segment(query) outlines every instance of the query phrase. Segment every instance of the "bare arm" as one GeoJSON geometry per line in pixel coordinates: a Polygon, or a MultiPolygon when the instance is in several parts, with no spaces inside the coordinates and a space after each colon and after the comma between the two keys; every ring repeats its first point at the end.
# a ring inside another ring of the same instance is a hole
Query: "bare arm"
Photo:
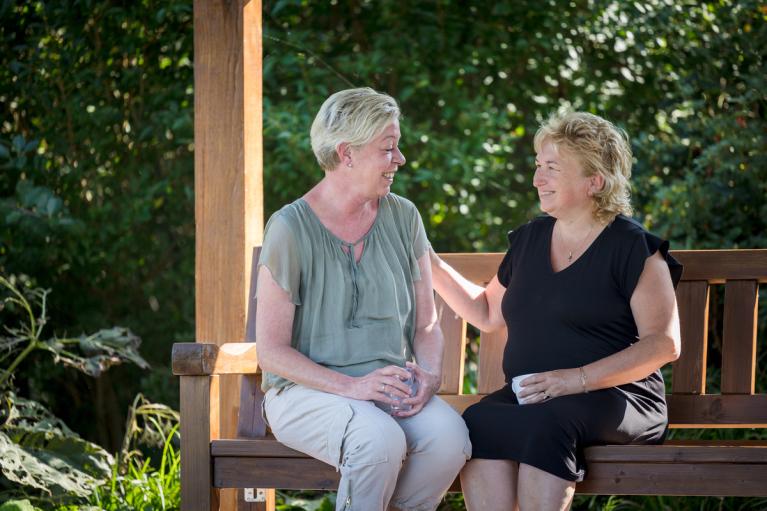
{"type": "Polygon", "coordinates": [[[417,364],[407,363],[408,367],[414,370],[420,385],[418,392],[414,397],[404,400],[403,403],[412,405],[412,410],[396,414],[402,417],[414,415],[420,411],[434,394],[438,391],[441,382],[442,364],[444,345],[444,337],[439,324],[433,294],[431,265],[428,252],[418,259],[421,280],[415,282],[416,314],[416,329],[414,343],[414,350],[417,364]]]}
{"type": "Polygon", "coordinates": [[[258,359],[263,371],[273,373],[296,383],[319,390],[361,400],[376,400],[393,404],[397,403],[383,392],[384,384],[388,386],[385,390],[403,397],[409,395],[409,388],[400,380],[408,377],[407,372],[401,368],[390,366],[376,370],[362,377],[352,377],[326,368],[314,362],[291,346],[292,327],[296,306],[290,302],[288,293],[275,282],[270,271],[264,266],[259,267],[257,296],[258,304],[256,315],[256,331],[258,359]],[[400,393],[394,392],[392,387],[399,389],[400,393]]]}
{"type": "MultiPolygon", "coordinates": [[[[681,349],[680,330],[676,299],[668,267],[659,252],[647,259],[642,273],[630,301],[631,308],[638,330],[639,340],[624,350],[582,367],[588,391],[621,385],[639,380],[646,377],[667,363],[675,360],[679,357],[681,349]]],[[[525,388],[520,397],[533,396],[528,402],[533,403],[544,399],[543,395],[537,396],[533,395],[544,391],[551,397],[584,392],[580,368],[543,372],[522,381],[525,388]]]]}
{"type": "Polygon", "coordinates": [[[440,258],[430,248],[430,258],[433,271],[433,284],[435,289],[453,310],[469,322],[483,331],[489,332],[497,330],[503,327],[505,323],[501,312],[501,301],[506,290],[495,275],[486,288],[478,285],[468,280],[440,258]]]}

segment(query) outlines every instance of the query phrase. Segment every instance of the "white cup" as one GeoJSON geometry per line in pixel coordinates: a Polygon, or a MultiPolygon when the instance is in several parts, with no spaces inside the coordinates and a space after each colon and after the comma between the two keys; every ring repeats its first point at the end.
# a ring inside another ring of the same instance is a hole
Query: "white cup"
{"type": "MultiPolygon", "coordinates": [[[[538,373],[527,373],[529,374],[519,375],[513,378],[511,385],[513,391],[517,397],[520,404],[522,405],[526,404],[526,400],[519,397],[519,393],[522,391],[522,387],[520,386],[521,382],[527,378],[538,373]]],[[[528,399],[533,396],[527,396],[528,399]]]]}

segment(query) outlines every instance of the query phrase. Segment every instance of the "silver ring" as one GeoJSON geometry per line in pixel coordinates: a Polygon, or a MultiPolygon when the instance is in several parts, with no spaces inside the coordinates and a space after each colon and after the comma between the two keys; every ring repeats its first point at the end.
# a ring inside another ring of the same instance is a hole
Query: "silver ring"
{"type": "Polygon", "coordinates": [[[547,392],[544,391],[543,394],[544,396],[544,400],[546,400],[550,399],[550,397],[547,393],[547,392]]]}
{"type": "Polygon", "coordinates": [[[381,392],[384,392],[385,390],[386,384],[384,383],[382,383],[381,388],[381,392]]]}

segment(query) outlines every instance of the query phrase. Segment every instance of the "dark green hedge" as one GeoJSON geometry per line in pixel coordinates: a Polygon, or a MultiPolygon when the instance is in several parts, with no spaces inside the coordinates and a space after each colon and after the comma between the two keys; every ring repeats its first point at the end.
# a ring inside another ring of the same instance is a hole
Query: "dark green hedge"
{"type": "MultiPolygon", "coordinates": [[[[636,158],[634,177],[637,216],[676,248],[767,247],[767,96],[765,60],[767,8],[759,1],[676,2],[538,1],[490,2],[264,1],[264,165],[267,214],[299,196],[322,176],[309,149],[308,129],[312,118],[327,94],[345,87],[368,85],[391,94],[400,101],[404,112],[402,148],[409,161],[393,188],[419,205],[434,245],[440,250],[504,250],[506,232],[537,213],[532,185],[532,136],[541,120],[558,108],[583,109],[605,116],[629,131],[636,158]]],[[[42,364],[37,377],[18,384],[30,395],[44,395],[69,423],[107,445],[117,442],[126,400],[140,387],[155,399],[175,400],[167,367],[171,342],[193,337],[194,285],[192,8],[189,0],[122,2],[61,0],[48,2],[0,1],[0,274],[28,275],[34,284],[53,289],[50,317],[57,331],[77,334],[113,325],[126,325],[143,338],[143,354],[156,368],[151,374],[122,368],[96,384],[67,378],[42,364]]]]}

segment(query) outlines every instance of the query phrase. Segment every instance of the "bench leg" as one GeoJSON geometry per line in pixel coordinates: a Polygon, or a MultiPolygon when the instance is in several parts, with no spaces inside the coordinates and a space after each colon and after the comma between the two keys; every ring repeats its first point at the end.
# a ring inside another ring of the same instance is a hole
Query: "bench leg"
{"type": "Polygon", "coordinates": [[[181,438],[181,511],[209,511],[218,509],[218,492],[212,487],[210,445],[210,376],[180,376],[181,438]]]}

